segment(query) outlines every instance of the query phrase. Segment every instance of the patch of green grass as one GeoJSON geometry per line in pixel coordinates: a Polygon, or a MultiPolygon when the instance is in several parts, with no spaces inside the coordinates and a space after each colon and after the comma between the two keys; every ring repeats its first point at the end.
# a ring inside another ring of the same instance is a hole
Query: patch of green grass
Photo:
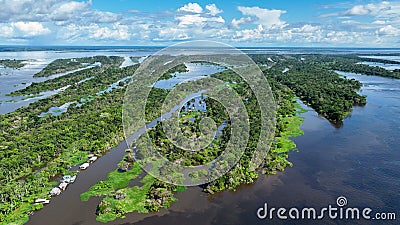
{"type": "Polygon", "coordinates": [[[284,131],[280,133],[280,137],[276,137],[277,144],[277,148],[273,150],[275,151],[273,152],[279,153],[290,152],[288,151],[296,149],[296,144],[289,138],[300,136],[304,134],[304,131],[301,130],[300,127],[304,120],[298,115],[307,112],[308,110],[302,108],[300,104],[296,102],[293,103],[297,111],[297,115],[288,117],[282,118],[283,121],[288,124],[288,125],[284,131]]]}
{"type": "Polygon", "coordinates": [[[112,221],[119,217],[120,218],[124,218],[126,213],[128,213],[136,211],[140,213],[149,213],[148,209],[145,208],[146,204],[146,197],[149,190],[151,186],[154,182],[155,178],[150,175],[146,175],[141,181],[143,184],[143,186],[136,186],[129,188],[120,189],[119,191],[126,193],[126,197],[122,199],[117,200],[111,195],[107,195],[102,201],[103,203],[107,203],[109,208],[108,212],[101,214],[97,216],[96,220],[104,223],[112,221]]]}
{"type": "Polygon", "coordinates": [[[128,172],[121,172],[117,169],[109,173],[106,181],[101,181],[96,184],[90,188],[87,192],[82,193],[80,196],[82,201],[88,201],[90,197],[95,196],[106,196],[114,193],[116,190],[121,189],[127,187],[130,181],[134,179],[139,175],[142,173],[142,169],[138,163],[134,163],[132,166],[132,169],[127,171],[128,172]]]}
{"type": "Polygon", "coordinates": [[[182,119],[189,119],[195,117],[199,112],[196,110],[189,112],[185,112],[180,114],[182,119]]]}
{"type": "Polygon", "coordinates": [[[288,122],[288,125],[285,131],[280,133],[280,136],[283,138],[287,138],[299,136],[304,134],[304,132],[300,129],[300,125],[302,124],[304,120],[299,116],[295,116],[291,117],[286,117],[282,119],[286,122],[288,122]]]}
{"type": "Polygon", "coordinates": [[[64,154],[62,154],[62,159],[64,160],[68,160],[70,166],[71,165],[76,165],[81,164],[87,161],[87,152],[82,151],[70,152],[69,151],[64,154]]]}
{"type": "Polygon", "coordinates": [[[300,125],[305,121],[298,115],[302,113],[307,112],[301,105],[294,100],[293,104],[297,112],[297,116],[291,116],[283,118],[283,122],[287,124],[287,126],[284,131],[279,133],[279,137],[275,138],[276,142],[274,147],[270,150],[266,164],[267,164],[266,168],[265,173],[272,175],[272,174],[276,174],[277,171],[283,171],[287,167],[291,167],[292,163],[288,161],[289,151],[296,150],[296,144],[289,138],[291,138],[303,135],[305,133],[300,129],[300,125]]]}
{"type": "Polygon", "coordinates": [[[187,188],[186,186],[177,186],[175,190],[177,192],[182,192],[188,189],[187,188]]]}
{"type": "Polygon", "coordinates": [[[294,104],[298,114],[302,114],[308,112],[308,110],[304,108],[297,102],[294,103],[294,104]]]}

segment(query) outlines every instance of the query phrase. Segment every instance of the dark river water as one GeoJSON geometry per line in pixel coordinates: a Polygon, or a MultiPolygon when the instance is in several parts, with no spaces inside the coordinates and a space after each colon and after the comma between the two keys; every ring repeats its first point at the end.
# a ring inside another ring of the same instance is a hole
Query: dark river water
{"type": "MultiPolygon", "coordinates": [[[[201,188],[193,187],[177,195],[179,201],[173,204],[170,209],[158,213],[146,214],[130,213],[123,219],[118,219],[107,224],[175,225],[238,224],[399,224],[400,210],[400,148],[399,144],[400,132],[400,80],[352,74],[346,73],[347,78],[354,78],[364,83],[361,93],[367,96],[368,104],[364,107],[355,107],[350,117],[345,120],[342,127],[336,128],[325,119],[320,117],[312,110],[302,115],[305,120],[301,127],[305,134],[294,139],[299,151],[290,153],[289,161],[293,162],[293,167],[273,176],[261,176],[253,185],[241,185],[236,191],[225,191],[211,196],[201,192],[201,188]],[[271,207],[301,208],[306,207],[314,207],[318,209],[336,204],[337,196],[346,196],[349,207],[371,208],[374,212],[397,212],[397,221],[363,220],[337,220],[326,219],[322,221],[298,220],[290,220],[266,219],[262,220],[257,217],[256,211],[266,203],[271,207]]],[[[100,179],[105,179],[107,170],[111,172],[124,153],[125,146],[122,144],[100,159],[87,170],[78,176],[77,181],[58,197],[52,199],[50,204],[30,217],[30,224],[80,224],[103,224],[95,220],[96,205],[100,202],[100,198],[92,198],[87,202],[80,202],[79,195],[100,179]]]]}

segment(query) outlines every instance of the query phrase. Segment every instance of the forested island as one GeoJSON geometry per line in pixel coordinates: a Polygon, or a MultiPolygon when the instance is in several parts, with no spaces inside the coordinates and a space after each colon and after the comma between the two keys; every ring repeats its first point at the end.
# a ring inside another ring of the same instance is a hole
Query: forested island
{"type": "Polygon", "coordinates": [[[25,65],[24,60],[8,59],[0,59],[0,65],[2,65],[2,66],[14,69],[18,69],[24,67],[25,65]]]}
{"type": "Polygon", "coordinates": [[[318,63],[323,64],[327,69],[343,71],[344,72],[349,72],[361,74],[366,75],[370,75],[386,77],[393,78],[400,78],[400,70],[398,69],[391,71],[378,66],[370,66],[361,63],[364,62],[373,62],[385,64],[395,64],[400,65],[400,62],[396,61],[379,59],[363,57],[355,56],[357,55],[351,55],[321,56],[315,55],[317,56],[308,56],[309,60],[318,63]]]}
{"type": "MultiPolygon", "coordinates": [[[[62,70],[67,71],[82,67],[82,63],[102,62],[102,66],[82,70],[40,83],[36,83],[10,94],[27,96],[66,87],[64,91],[4,115],[0,115],[0,195],[1,201],[0,224],[23,224],[27,222],[29,213],[42,207],[42,204],[32,204],[36,198],[46,198],[49,192],[55,184],[54,179],[61,175],[74,174],[68,168],[86,162],[89,154],[100,156],[105,152],[111,149],[124,139],[122,124],[122,105],[126,86],[131,80],[138,65],[119,68],[123,57],[93,57],[91,62],[87,58],[58,61],[47,67],[38,76],[49,76],[62,70]],[[67,111],[56,116],[50,114],[40,117],[41,113],[70,102],[77,102],[69,107],[67,111]]],[[[275,140],[260,170],[265,174],[274,174],[292,165],[288,159],[289,151],[297,148],[289,138],[303,134],[299,127],[303,120],[299,115],[302,111],[296,101],[300,99],[333,123],[341,122],[351,111],[354,105],[366,105],[366,97],[357,93],[362,84],[355,80],[349,80],[338,75],[334,70],[349,71],[384,76],[397,77],[398,71],[392,71],[360,64],[364,59],[349,55],[251,55],[254,61],[260,66],[272,89],[277,106],[275,140]]],[[[80,196],[83,201],[88,200],[92,196],[101,196],[102,200],[98,208],[93,210],[99,221],[110,221],[129,212],[136,211],[144,213],[166,208],[176,200],[174,194],[185,189],[158,181],[148,174],[141,179],[142,185],[130,186],[130,182],[144,172],[134,160],[131,152],[128,149],[126,155],[108,176],[107,180],[101,181],[80,196]]],[[[211,76],[227,82],[243,99],[249,99],[245,103],[252,126],[250,139],[240,163],[219,179],[202,186],[203,190],[210,194],[228,189],[235,190],[239,185],[251,183],[261,174],[246,167],[253,152],[260,131],[257,102],[246,83],[229,69],[211,76]]],[[[229,139],[229,122],[210,148],[193,155],[174,149],[174,154],[166,155],[172,160],[177,160],[188,165],[195,165],[203,163],[218,155],[223,148],[224,140],[229,139]]],[[[196,111],[182,114],[181,122],[185,124],[188,133],[195,132],[198,120],[203,116],[213,117],[220,124],[229,120],[219,104],[206,98],[207,112],[196,111]]],[[[158,117],[159,108],[170,91],[153,87],[148,101],[156,103],[147,105],[146,112],[149,121],[158,117]]],[[[159,124],[148,131],[161,153],[165,154],[175,147],[165,137],[159,124]]],[[[164,79],[169,79],[174,72],[183,72],[188,69],[182,65],[164,74],[164,79]]]]}
{"type": "Polygon", "coordinates": [[[123,57],[113,56],[94,56],[92,57],[77,58],[63,59],[58,59],[54,61],[49,64],[42,70],[34,75],[34,77],[47,77],[53,75],[86,67],[99,62],[101,66],[119,66],[123,61],[123,57]]]}
{"type": "MultiPolygon", "coordinates": [[[[329,67],[322,63],[329,56],[320,56],[319,58],[314,56],[286,56],[283,60],[279,60],[272,68],[263,71],[269,76],[273,78],[277,81],[289,87],[299,98],[333,123],[337,123],[341,121],[351,113],[353,105],[359,105],[361,106],[366,104],[366,96],[360,96],[356,91],[360,89],[362,84],[355,80],[343,79],[329,67]]],[[[252,57],[256,61],[265,61],[265,55],[258,56],[256,55],[252,57]]],[[[339,60],[341,57],[336,56],[334,59],[339,60]]],[[[345,66],[340,70],[347,70],[345,66]]]]}

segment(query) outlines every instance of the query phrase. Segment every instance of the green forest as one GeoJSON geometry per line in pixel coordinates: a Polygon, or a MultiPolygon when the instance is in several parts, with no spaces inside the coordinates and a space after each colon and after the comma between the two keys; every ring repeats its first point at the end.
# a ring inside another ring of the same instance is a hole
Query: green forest
{"type": "Polygon", "coordinates": [[[53,75],[70,71],[86,67],[91,65],[95,63],[100,63],[102,67],[113,66],[118,66],[125,60],[121,57],[115,56],[94,56],[92,57],[77,58],[65,59],[57,59],[49,64],[42,70],[34,75],[34,77],[47,77],[53,75]]]}
{"type": "MultiPolygon", "coordinates": [[[[263,71],[270,77],[287,86],[303,101],[310,106],[321,115],[334,123],[340,122],[350,114],[354,105],[362,106],[366,104],[366,96],[361,96],[356,92],[362,87],[362,83],[353,79],[343,79],[336,73],[332,71],[332,68],[328,68],[323,62],[327,56],[284,56],[269,69],[263,71]]],[[[265,62],[265,56],[258,56],[256,55],[252,58],[257,62],[265,62]]],[[[336,59],[341,57],[333,57],[336,59]]]]}
{"type": "MultiPolygon", "coordinates": [[[[38,76],[49,76],[55,73],[82,68],[82,63],[102,62],[101,66],[75,72],[39,83],[34,83],[24,89],[9,94],[28,96],[42,92],[67,87],[63,92],[30,104],[11,113],[0,115],[0,205],[0,224],[22,224],[28,221],[29,213],[42,207],[31,203],[37,198],[45,198],[54,185],[54,179],[60,175],[70,173],[69,167],[85,162],[88,154],[100,155],[114,147],[124,139],[122,125],[122,105],[126,86],[131,80],[138,65],[120,68],[123,57],[99,57],[76,59],[65,59],[49,64],[38,76]],[[62,105],[69,102],[81,103],[71,105],[66,112],[58,116],[47,115],[39,117],[42,112],[46,112],[52,107],[62,105]],[[124,78],[127,78],[111,91],[104,92],[110,85],[124,78]]],[[[298,115],[302,111],[297,103],[298,98],[333,123],[340,122],[350,114],[354,105],[366,105],[366,97],[357,93],[363,84],[355,80],[349,80],[339,76],[334,70],[363,73],[369,75],[397,77],[399,71],[390,71],[360,64],[363,59],[350,55],[329,56],[325,55],[251,55],[254,61],[259,64],[271,87],[277,105],[275,139],[261,169],[264,174],[274,174],[292,165],[288,159],[289,151],[297,148],[289,138],[303,134],[299,127],[303,119],[298,115]]],[[[132,211],[144,212],[155,211],[167,207],[176,200],[174,194],[185,189],[157,181],[149,175],[143,178],[140,185],[129,187],[125,180],[133,180],[142,172],[128,151],[121,163],[112,168],[107,180],[100,182],[81,195],[82,200],[86,200],[93,196],[104,196],[96,212],[100,221],[110,221],[132,211]],[[124,197],[116,199],[115,195],[124,197]],[[130,207],[124,207],[129,203],[130,207]]],[[[246,83],[229,69],[211,76],[232,84],[231,87],[246,100],[245,104],[252,126],[250,139],[239,165],[217,180],[202,186],[205,192],[212,193],[228,189],[235,190],[239,185],[253,182],[260,174],[246,168],[252,154],[260,131],[258,103],[246,83]]],[[[228,124],[210,148],[189,156],[178,150],[167,156],[174,160],[183,158],[182,163],[193,165],[206,162],[219,154],[230,134],[228,124]]],[[[207,112],[189,113],[185,118],[194,118],[194,124],[182,120],[189,132],[197,133],[196,124],[205,113],[220,122],[228,120],[221,106],[207,99],[207,112]]],[[[153,88],[149,97],[150,104],[146,108],[146,119],[150,121],[158,117],[162,101],[168,95],[168,90],[153,88]]],[[[160,129],[161,124],[148,131],[155,143],[165,143],[160,148],[162,153],[168,153],[173,147],[165,138],[160,129]]],[[[168,72],[163,78],[168,78],[175,72],[183,72],[188,69],[181,65],[168,72]]]]}
{"type": "Polygon", "coordinates": [[[18,69],[23,67],[24,66],[25,66],[24,60],[8,59],[0,59],[0,65],[2,65],[2,66],[14,69],[18,69]]]}

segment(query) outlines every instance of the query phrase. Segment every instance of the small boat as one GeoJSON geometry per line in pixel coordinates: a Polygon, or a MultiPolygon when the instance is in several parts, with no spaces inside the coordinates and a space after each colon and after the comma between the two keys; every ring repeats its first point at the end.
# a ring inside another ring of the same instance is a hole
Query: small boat
{"type": "Polygon", "coordinates": [[[64,183],[59,183],[61,184],[57,187],[61,190],[65,190],[67,188],[68,184],[69,183],[62,182],[64,183]]]}
{"type": "Polygon", "coordinates": [[[96,161],[97,160],[97,156],[92,156],[94,157],[89,158],[89,162],[92,163],[96,161]]]}
{"type": "Polygon", "coordinates": [[[61,194],[61,190],[57,187],[55,187],[50,191],[50,195],[55,196],[61,194]]]}
{"type": "Polygon", "coordinates": [[[87,168],[91,165],[88,163],[83,163],[82,166],[81,164],[79,168],[82,170],[88,169],[87,168]]]}
{"type": "Polygon", "coordinates": [[[36,199],[34,203],[35,204],[40,204],[40,203],[44,204],[48,204],[50,201],[51,200],[43,199],[36,199]]]}
{"type": "Polygon", "coordinates": [[[74,183],[76,179],[76,174],[74,177],[73,175],[70,179],[70,183],[74,183]]]}
{"type": "Polygon", "coordinates": [[[66,175],[64,176],[63,177],[63,182],[70,183],[71,181],[71,176],[70,175],[66,175]]]}

